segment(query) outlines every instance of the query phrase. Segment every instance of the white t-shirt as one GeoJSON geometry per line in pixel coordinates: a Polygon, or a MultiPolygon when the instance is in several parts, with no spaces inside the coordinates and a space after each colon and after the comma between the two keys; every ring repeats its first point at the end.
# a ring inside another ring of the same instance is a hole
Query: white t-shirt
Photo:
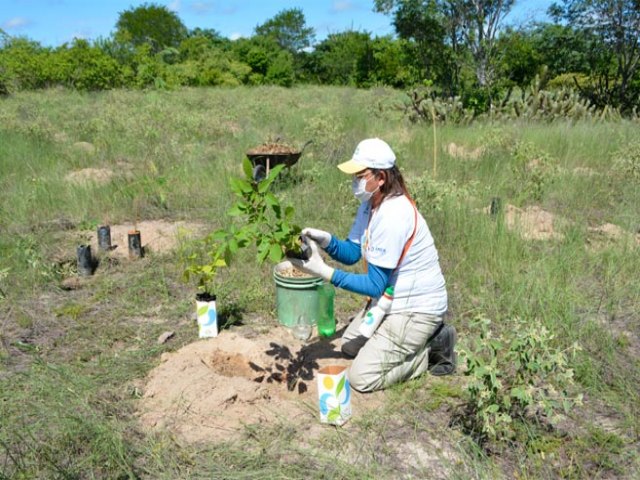
{"type": "MultiPolygon", "coordinates": [[[[414,239],[399,268],[392,273],[388,285],[394,285],[394,298],[390,313],[405,312],[413,312],[440,315],[447,311],[447,295],[445,281],[440,268],[438,254],[431,233],[422,215],[418,212],[418,224],[414,239]]],[[[348,237],[352,241],[361,245],[363,255],[367,262],[379,267],[395,269],[414,228],[415,215],[413,205],[405,195],[386,199],[373,214],[369,222],[371,208],[370,201],[365,202],[360,206],[348,237]]]]}

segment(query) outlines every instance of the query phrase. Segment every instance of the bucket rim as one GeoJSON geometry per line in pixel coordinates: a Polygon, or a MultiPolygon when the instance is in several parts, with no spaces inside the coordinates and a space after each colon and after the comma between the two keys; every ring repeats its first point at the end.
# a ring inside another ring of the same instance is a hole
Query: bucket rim
{"type": "Polygon", "coordinates": [[[313,284],[320,283],[318,284],[324,283],[324,278],[316,276],[300,277],[288,277],[281,274],[282,271],[292,268],[294,268],[292,263],[287,260],[281,262],[274,266],[273,273],[274,278],[282,280],[286,282],[296,283],[313,284]]]}

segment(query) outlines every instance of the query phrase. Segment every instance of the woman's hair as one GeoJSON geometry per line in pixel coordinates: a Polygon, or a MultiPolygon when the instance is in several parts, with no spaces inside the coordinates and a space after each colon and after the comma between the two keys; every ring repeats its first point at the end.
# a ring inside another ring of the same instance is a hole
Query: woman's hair
{"type": "Polygon", "coordinates": [[[394,166],[388,169],[369,169],[377,178],[384,177],[385,183],[379,188],[384,198],[405,195],[409,198],[411,198],[401,173],[398,167],[394,165],[394,166]]]}

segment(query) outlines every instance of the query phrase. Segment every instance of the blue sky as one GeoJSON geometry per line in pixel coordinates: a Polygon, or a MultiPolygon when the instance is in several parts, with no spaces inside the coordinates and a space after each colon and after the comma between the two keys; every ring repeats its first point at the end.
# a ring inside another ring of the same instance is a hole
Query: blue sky
{"type": "MultiPolygon", "coordinates": [[[[351,29],[370,32],[374,37],[394,33],[390,17],[373,12],[373,0],[315,0],[299,1],[273,0],[157,0],[148,2],[133,0],[0,0],[0,28],[11,36],[25,36],[46,46],[57,46],[76,37],[94,40],[99,37],[107,37],[113,32],[120,12],[148,3],[163,5],[176,12],[187,28],[212,28],[229,38],[252,35],[255,27],[271,18],[284,9],[299,8],[303,11],[307,25],[315,29],[317,41],[330,34],[351,29]]],[[[544,13],[553,0],[516,0],[516,7],[508,19],[510,23],[519,23],[534,18],[544,18],[544,13]]]]}

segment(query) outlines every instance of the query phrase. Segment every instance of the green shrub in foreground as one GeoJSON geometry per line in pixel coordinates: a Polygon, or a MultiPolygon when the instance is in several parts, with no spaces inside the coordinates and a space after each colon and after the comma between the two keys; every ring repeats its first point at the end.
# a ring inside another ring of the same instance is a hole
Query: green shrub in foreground
{"type": "MultiPolygon", "coordinates": [[[[582,395],[571,397],[568,390],[573,386],[573,370],[568,367],[569,359],[566,352],[552,347],[554,336],[538,322],[515,319],[508,328],[508,333],[493,336],[490,319],[480,316],[473,321],[471,327],[475,334],[469,336],[471,343],[460,352],[466,361],[466,375],[472,377],[466,389],[468,397],[462,419],[463,428],[471,434],[481,443],[506,440],[515,435],[514,422],[545,418],[553,424],[560,412],[567,413],[575,406],[581,405],[582,395]]],[[[573,345],[572,352],[577,351],[580,347],[573,345]]]]}

